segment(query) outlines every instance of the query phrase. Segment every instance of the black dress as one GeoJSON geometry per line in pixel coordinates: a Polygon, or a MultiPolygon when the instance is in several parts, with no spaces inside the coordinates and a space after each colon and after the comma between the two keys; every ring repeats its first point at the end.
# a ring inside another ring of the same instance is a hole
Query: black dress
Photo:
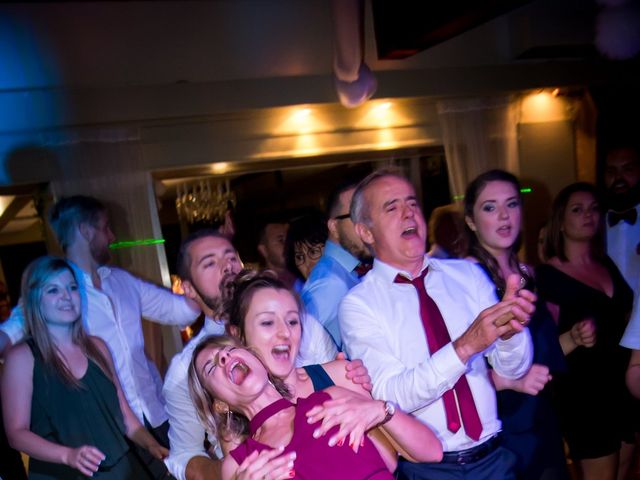
{"type": "Polygon", "coordinates": [[[569,331],[577,322],[592,317],[596,326],[596,344],[590,348],[578,347],[567,356],[567,373],[556,375],[552,384],[556,393],[561,427],[573,459],[598,458],[615,452],[619,449],[622,439],[632,441],[635,428],[634,411],[635,402],[625,386],[625,373],[631,351],[619,346],[632,305],[633,293],[612,261],[607,258],[604,263],[613,281],[613,293],[612,297],[579,281],[550,265],[543,265],[537,268],[538,292],[541,300],[559,305],[558,330],[560,334],[569,331]]]}

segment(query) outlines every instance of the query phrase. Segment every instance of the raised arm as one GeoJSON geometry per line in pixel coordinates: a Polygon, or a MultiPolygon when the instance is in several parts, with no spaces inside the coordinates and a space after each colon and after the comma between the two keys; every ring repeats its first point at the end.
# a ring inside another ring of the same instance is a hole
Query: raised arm
{"type": "Polygon", "coordinates": [[[200,309],[196,302],[183,295],[179,295],[175,294],[168,289],[139,279],[125,272],[130,278],[138,292],[140,298],[142,309],[142,316],[157,323],[170,325],[187,326],[194,322],[201,313],[200,309]]]}
{"type": "Polygon", "coordinates": [[[105,455],[94,446],[84,445],[77,448],[72,448],[49,441],[30,431],[30,423],[33,387],[33,376],[34,358],[27,344],[19,344],[7,352],[2,379],[3,414],[6,434],[10,444],[15,449],[25,453],[31,457],[47,462],[67,465],[78,470],[85,475],[91,476],[98,468],[105,455]]]}

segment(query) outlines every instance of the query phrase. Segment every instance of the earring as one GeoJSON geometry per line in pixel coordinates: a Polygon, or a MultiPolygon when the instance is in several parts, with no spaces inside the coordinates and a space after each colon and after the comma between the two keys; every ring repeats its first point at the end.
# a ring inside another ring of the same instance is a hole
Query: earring
{"type": "Polygon", "coordinates": [[[232,412],[229,410],[227,410],[226,415],[225,428],[227,431],[228,433],[231,429],[232,417],[232,412]]]}

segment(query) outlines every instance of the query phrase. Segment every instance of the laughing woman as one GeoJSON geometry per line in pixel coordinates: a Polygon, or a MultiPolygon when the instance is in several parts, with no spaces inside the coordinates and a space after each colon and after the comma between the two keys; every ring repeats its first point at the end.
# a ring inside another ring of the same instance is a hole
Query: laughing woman
{"type": "MultiPolygon", "coordinates": [[[[238,276],[226,294],[226,306],[231,332],[245,343],[261,360],[271,375],[283,384],[290,399],[306,398],[318,391],[332,388],[338,391],[341,398],[310,411],[314,423],[326,416],[326,420],[317,426],[319,437],[339,423],[342,427],[318,441],[333,445],[343,443],[350,444],[357,450],[366,432],[384,420],[391,406],[371,399],[368,391],[348,378],[354,366],[345,361],[337,361],[300,368],[295,367],[302,335],[301,311],[302,307],[298,297],[275,278],[267,273],[245,272],[238,276]]],[[[195,389],[192,393],[202,419],[208,429],[224,439],[232,439],[242,432],[235,423],[236,416],[210,409],[214,401],[195,370],[189,379],[195,389]]],[[[424,446],[430,459],[437,459],[441,453],[441,446],[429,430],[418,424],[418,435],[425,435],[424,446]]],[[[248,458],[252,470],[268,474],[273,478],[278,471],[277,462],[265,462],[268,458],[253,463],[254,457],[248,458]]],[[[395,465],[395,451],[385,455],[390,465],[395,465]]],[[[411,418],[410,425],[416,426],[411,418]]]]}
{"type": "Polygon", "coordinates": [[[22,283],[22,297],[29,340],[10,349],[7,355],[2,382],[3,413],[7,436],[12,447],[29,455],[29,478],[38,480],[53,479],[75,480],[90,476],[101,479],[144,479],[149,477],[130,450],[125,435],[160,459],[167,455],[167,450],[158,444],[137,419],[129,407],[120,387],[109,351],[103,341],[84,332],[81,317],[80,295],[72,269],[62,258],[42,257],[32,262],[25,272],[22,283]]]}
{"type": "MultiPolygon", "coordinates": [[[[245,473],[247,478],[321,478],[331,480],[392,479],[396,465],[395,456],[388,456],[389,446],[385,437],[369,434],[347,442],[341,433],[343,424],[333,426],[327,433],[339,439],[333,445],[318,433],[323,421],[316,415],[320,409],[335,408],[344,411],[346,417],[358,415],[352,393],[340,387],[332,386],[291,402],[285,383],[269,375],[266,368],[256,355],[244,347],[234,337],[214,336],[206,339],[196,348],[189,374],[190,387],[200,416],[211,430],[218,431],[219,435],[229,434],[247,438],[223,460],[222,479],[241,478],[245,473]],[[264,462],[265,455],[283,454],[274,461],[264,462]]],[[[411,416],[405,414],[387,402],[376,401],[363,396],[358,405],[359,410],[368,410],[378,417],[377,425],[382,427],[395,448],[400,449],[405,457],[424,462],[441,460],[442,450],[439,441],[427,427],[411,416]]]]}

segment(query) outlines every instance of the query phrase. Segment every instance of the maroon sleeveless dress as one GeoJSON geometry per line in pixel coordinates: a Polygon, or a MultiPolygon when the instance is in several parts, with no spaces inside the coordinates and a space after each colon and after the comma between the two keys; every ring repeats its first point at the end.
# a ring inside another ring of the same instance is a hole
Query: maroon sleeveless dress
{"type": "Polygon", "coordinates": [[[299,398],[296,405],[285,399],[280,399],[261,410],[250,422],[250,438],[229,453],[239,464],[254,451],[270,450],[273,448],[251,438],[266,420],[280,411],[295,406],[294,429],[291,441],[285,448],[283,453],[296,451],[294,467],[296,479],[351,480],[373,479],[378,480],[389,480],[394,479],[372,442],[365,436],[364,447],[360,448],[357,454],[346,443],[341,447],[328,445],[329,438],[338,431],[337,425],[324,436],[317,439],[313,439],[313,431],[320,426],[321,422],[309,424],[306,417],[306,412],[331,398],[325,391],[318,391],[305,398],[299,398]]]}

